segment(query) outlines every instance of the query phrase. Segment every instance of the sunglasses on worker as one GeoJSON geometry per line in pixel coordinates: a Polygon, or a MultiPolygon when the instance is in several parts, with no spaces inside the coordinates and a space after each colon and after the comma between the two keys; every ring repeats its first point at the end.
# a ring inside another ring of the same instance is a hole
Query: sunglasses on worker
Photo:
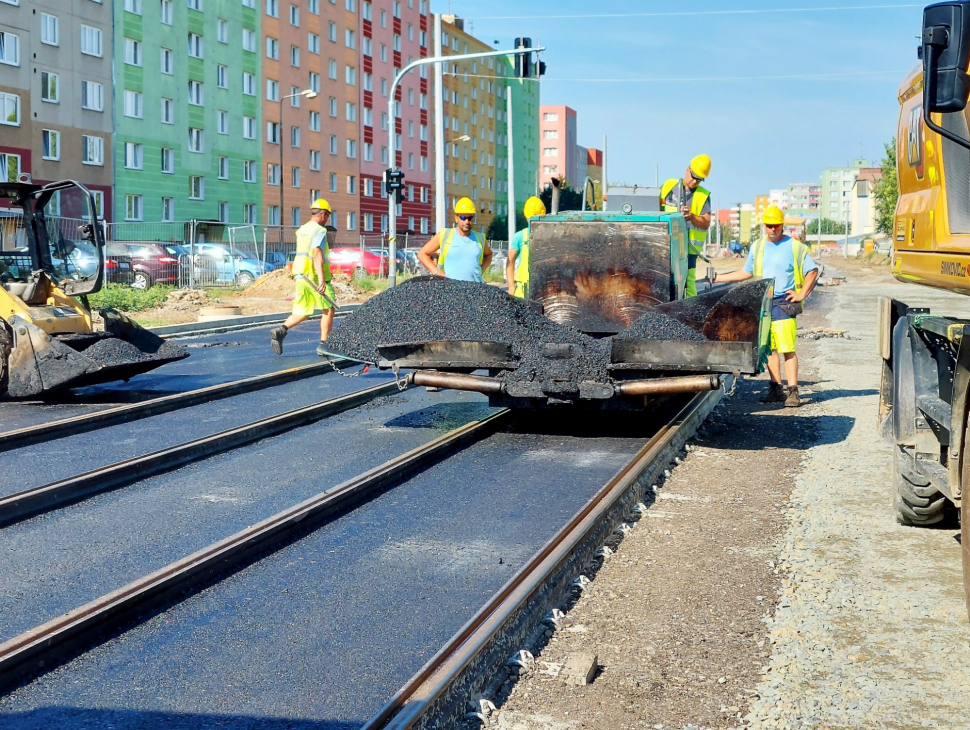
{"type": "Polygon", "coordinates": [[[782,228],[782,224],[765,224],[765,228],[774,230],[782,228]]]}
{"type": "Polygon", "coordinates": [[[458,215],[457,217],[462,221],[474,221],[475,217],[475,215],[458,215]]]}
{"type": "Polygon", "coordinates": [[[690,174],[693,180],[697,181],[698,182],[702,182],[706,179],[704,177],[700,177],[695,174],[692,170],[690,170],[690,174]]]}

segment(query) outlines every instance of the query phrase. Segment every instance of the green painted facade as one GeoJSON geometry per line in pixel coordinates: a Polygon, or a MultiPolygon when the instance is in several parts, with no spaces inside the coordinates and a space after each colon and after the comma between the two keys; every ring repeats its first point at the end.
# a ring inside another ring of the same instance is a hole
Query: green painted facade
{"type": "Polygon", "coordinates": [[[262,155],[263,122],[261,113],[262,81],[260,70],[260,0],[253,3],[254,8],[244,7],[241,0],[202,0],[204,13],[188,8],[186,0],[172,2],[172,25],[161,23],[161,0],[142,0],[142,16],[124,11],[124,0],[114,0],[115,116],[114,152],[115,168],[115,221],[126,221],[127,195],[142,195],[143,205],[141,220],[155,222],[163,219],[162,198],[174,199],[174,220],[219,220],[219,202],[228,202],[228,221],[262,223],[261,179],[264,173],[262,155]],[[125,116],[125,89],[142,93],[143,119],[125,116]],[[142,144],[143,169],[126,169],[126,143],[142,144]],[[126,37],[141,44],[141,67],[126,63],[126,37]],[[204,152],[189,151],[189,128],[204,130],[204,152]],[[204,200],[190,199],[190,179],[193,175],[204,177],[204,200]],[[202,59],[188,56],[189,33],[203,37],[202,59]],[[202,82],[203,106],[189,105],[189,82],[202,82]],[[171,76],[161,72],[161,48],[172,49],[174,67],[171,76]],[[174,100],[174,124],[162,124],[162,98],[174,100]],[[162,147],[174,150],[174,172],[162,173],[162,147]],[[243,116],[255,117],[255,139],[243,139],[243,116]],[[243,95],[243,72],[254,74],[254,95],[243,95]],[[243,28],[254,32],[255,52],[243,50],[243,28]],[[244,163],[247,159],[255,162],[254,182],[244,182],[244,163]],[[218,133],[219,110],[228,112],[228,134],[218,133]],[[226,66],[228,89],[217,87],[218,65],[226,66]],[[229,180],[219,179],[220,157],[228,157],[229,180]],[[255,221],[244,221],[244,205],[254,204],[255,221]],[[218,39],[220,19],[229,25],[225,44],[218,39]]]}
{"type": "MultiPolygon", "coordinates": [[[[505,77],[503,80],[512,95],[512,127],[513,127],[511,156],[514,167],[514,181],[515,207],[520,213],[523,209],[525,200],[536,193],[536,187],[538,178],[539,82],[537,78],[522,79],[515,76],[513,62],[507,57],[501,57],[500,66],[505,77]]],[[[503,204],[508,202],[508,196],[505,192],[503,204]]],[[[504,148],[504,154],[508,157],[508,148],[504,148]]],[[[507,134],[507,128],[503,133],[507,134]]]]}

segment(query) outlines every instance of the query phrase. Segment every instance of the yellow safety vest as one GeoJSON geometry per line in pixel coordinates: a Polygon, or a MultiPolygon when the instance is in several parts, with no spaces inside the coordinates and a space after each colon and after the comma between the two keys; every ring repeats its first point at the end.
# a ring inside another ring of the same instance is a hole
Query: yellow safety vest
{"type": "Polygon", "coordinates": [[[323,268],[326,283],[330,282],[332,278],[329,260],[329,246],[326,240],[326,228],[311,220],[299,228],[296,234],[296,253],[292,267],[293,276],[303,276],[311,281],[316,285],[320,285],[316,278],[316,273],[310,250],[313,239],[322,230],[325,236],[322,251],[324,259],[323,268]]]}
{"type": "MultiPolygon", "coordinates": [[[[688,231],[689,243],[688,250],[690,254],[695,255],[702,254],[708,231],[699,230],[691,226],[688,231]]],[[[691,215],[700,216],[702,211],[710,196],[710,192],[699,185],[694,191],[691,199],[690,208],[691,215]]],[[[660,201],[665,201],[667,197],[681,180],[673,178],[666,181],[661,189],[660,201]]],[[[664,202],[663,206],[664,212],[679,212],[679,207],[668,204],[664,202]]]]}
{"type": "MultiPolygon", "coordinates": [[[[800,293],[805,278],[804,269],[804,264],[805,258],[808,252],[808,247],[797,239],[791,238],[795,263],[793,273],[796,293],[800,293]]],[[[753,276],[757,277],[762,277],[765,246],[766,238],[763,237],[754,243],[752,253],[754,264],[753,276]]]]}
{"type": "Polygon", "coordinates": [[[522,245],[521,249],[517,252],[516,266],[514,274],[514,281],[518,283],[529,283],[529,263],[530,255],[529,236],[530,230],[527,228],[523,230],[522,245]]]}
{"type": "MultiPolygon", "coordinates": [[[[437,267],[445,272],[445,262],[455,234],[458,229],[449,227],[446,231],[439,249],[437,267]]],[[[480,233],[473,230],[470,230],[470,237],[478,243],[479,247],[479,261],[480,267],[483,263],[484,257],[484,248],[485,244],[484,239],[480,233]]]]}

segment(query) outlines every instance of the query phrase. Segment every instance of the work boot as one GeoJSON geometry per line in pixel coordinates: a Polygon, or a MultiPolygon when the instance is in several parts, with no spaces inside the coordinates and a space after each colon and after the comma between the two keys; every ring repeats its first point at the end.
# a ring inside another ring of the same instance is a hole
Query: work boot
{"type": "Polygon", "coordinates": [[[280,326],[273,329],[270,333],[271,344],[274,351],[277,355],[282,355],[283,349],[283,341],[286,336],[288,331],[286,327],[280,326]]]}
{"type": "Polygon", "coordinates": [[[768,391],[758,401],[762,403],[778,403],[786,401],[786,393],[784,387],[781,383],[770,382],[768,391]]]}
{"type": "Polygon", "coordinates": [[[316,349],[316,354],[321,357],[329,357],[329,354],[326,348],[326,343],[322,340],[316,349]]]}
{"type": "Polygon", "coordinates": [[[798,386],[789,386],[787,392],[787,397],[785,400],[785,407],[799,407],[801,403],[798,386]]]}

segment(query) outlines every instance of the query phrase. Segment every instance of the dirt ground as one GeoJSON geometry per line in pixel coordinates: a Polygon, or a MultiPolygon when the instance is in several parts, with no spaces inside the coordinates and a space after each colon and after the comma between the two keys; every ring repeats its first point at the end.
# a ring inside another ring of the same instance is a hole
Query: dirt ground
{"type": "MultiPolygon", "coordinates": [[[[883,293],[959,315],[967,310],[968,299],[893,282],[884,263],[822,259],[847,277],[843,283],[819,291],[798,324],[818,337],[800,341],[801,381],[809,402],[798,410],[757,404],[765,376],[743,383],[660,488],[655,502],[601,570],[537,658],[539,670],[520,679],[487,724],[507,730],[563,730],[574,728],[867,728],[970,728],[970,629],[962,596],[958,532],[953,524],[939,529],[906,528],[895,523],[891,507],[891,449],[874,434],[879,364],[874,345],[875,297],[883,293]],[[598,672],[589,686],[567,685],[558,674],[562,664],[582,654],[597,656],[598,672]]],[[[742,262],[725,262],[727,271],[742,262]]]]}

